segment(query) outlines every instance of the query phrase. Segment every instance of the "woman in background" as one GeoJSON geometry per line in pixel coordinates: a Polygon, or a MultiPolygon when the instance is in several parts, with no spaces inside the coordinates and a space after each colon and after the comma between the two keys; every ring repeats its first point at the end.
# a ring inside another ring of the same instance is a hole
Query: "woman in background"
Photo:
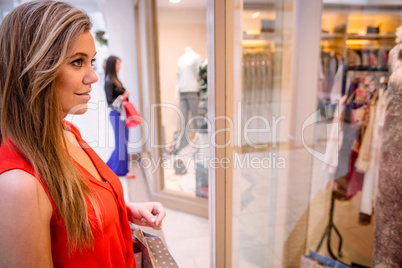
{"type": "Polygon", "coordinates": [[[111,56],[106,60],[105,73],[105,83],[104,87],[108,104],[112,109],[110,113],[110,121],[114,129],[115,141],[115,149],[106,164],[119,176],[126,176],[129,178],[135,178],[135,175],[128,170],[128,152],[127,148],[128,136],[128,129],[124,120],[121,120],[121,112],[111,105],[118,98],[128,98],[130,92],[123,87],[121,81],[118,79],[117,74],[120,69],[121,59],[115,56],[111,56]]]}
{"type": "Polygon", "coordinates": [[[0,212],[0,267],[27,267],[31,268],[64,267],[135,267],[132,238],[129,222],[160,229],[165,213],[161,203],[126,203],[119,179],[81,137],[79,130],[72,124],[62,119],[68,114],[82,114],[86,112],[92,86],[98,79],[93,69],[94,58],[96,54],[94,40],[90,32],[91,22],[86,14],[70,5],[59,1],[30,1],[18,6],[7,15],[0,26],[0,212]]]}

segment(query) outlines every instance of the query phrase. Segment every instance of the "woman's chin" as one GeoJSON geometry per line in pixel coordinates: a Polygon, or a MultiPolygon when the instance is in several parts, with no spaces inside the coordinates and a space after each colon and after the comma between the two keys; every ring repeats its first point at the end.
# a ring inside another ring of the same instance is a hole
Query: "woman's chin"
{"type": "Polygon", "coordinates": [[[69,110],[66,112],[65,113],[69,115],[81,115],[86,113],[88,109],[88,108],[87,104],[79,104],[81,105],[77,105],[73,107],[69,110]]]}

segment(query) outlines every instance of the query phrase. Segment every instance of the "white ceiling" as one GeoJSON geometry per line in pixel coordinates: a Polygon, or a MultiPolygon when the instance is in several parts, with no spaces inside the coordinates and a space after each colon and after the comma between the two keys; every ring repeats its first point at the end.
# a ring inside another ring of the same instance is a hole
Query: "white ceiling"
{"type": "Polygon", "coordinates": [[[168,1],[170,0],[157,0],[157,4],[158,8],[206,8],[207,2],[207,0],[181,0],[180,3],[173,4],[168,1]]]}
{"type": "MultiPolygon", "coordinates": [[[[157,0],[157,3],[158,7],[167,8],[177,8],[175,7],[182,8],[206,8],[207,2],[207,0],[183,0],[179,3],[175,4],[170,3],[169,0],[157,0]]],[[[271,4],[276,2],[276,0],[244,0],[242,1],[246,4],[254,4],[258,5],[271,4]]]]}

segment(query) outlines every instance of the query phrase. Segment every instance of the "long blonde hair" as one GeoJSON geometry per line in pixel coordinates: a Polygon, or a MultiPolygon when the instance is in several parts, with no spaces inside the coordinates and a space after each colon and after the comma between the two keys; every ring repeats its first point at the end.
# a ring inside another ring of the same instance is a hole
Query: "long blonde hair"
{"type": "Polygon", "coordinates": [[[7,15],[0,27],[0,141],[7,142],[7,136],[33,167],[37,175],[41,177],[57,209],[65,224],[70,252],[77,249],[81,250],[93,246],[93,235],[87,209],[86,199],[90,200],[94,206],[98,221],[100,225],[99,210],[96,200],[86,181],[66,151],[63,139],[62,109],[56,94],[55,80],[62,66],[81,34],[91,28],[90,18],[82,11],[64,2],[48,1],[31,1],[18,6],[7,15]]]}

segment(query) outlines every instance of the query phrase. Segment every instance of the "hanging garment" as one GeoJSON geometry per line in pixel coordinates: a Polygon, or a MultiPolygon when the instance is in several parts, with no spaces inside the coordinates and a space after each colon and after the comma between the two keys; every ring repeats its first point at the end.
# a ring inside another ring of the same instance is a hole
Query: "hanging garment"
{"type": "Polygon", "coordinates": [[[317,95],[319,100],[323,100],[325,95],[326,82],[323,65],[323,60],[322,58],[319,62],[318,67],[318,84],[317,95]]]}
{"type": "Polygon", "coordinates": [[[365,174],[365,177],[362,190],[362,199],[361,203],[360,212],[368,215],[372,215],[373,208],[375,200],[379,172],[380,162],[381,147],[382,139],[382,134],[385,118],[385,112],[387,101],[387,95],[388,91],[384,91],[384,89],[380,89],[379,95],[379,99],[376,105],[376,110],[373,127],[373,136],[371,144],[371,154],[369,167],[365,174]]]}
{"type": "Polygon", "coordinates": [[[327,86],[325,92],[325,96],[324,94],[325,99],[330,100],[331,96],[331,92],[333,85],[335,81],[335,77],[337,73],[338,67],[338,61],[335,55],[334,51],[331,51],[328,61],[328,67],[327,69],[328,71],[326,75],[326,82],[327,86]]]}
{"type": "Polygon", "coordinates": [[[359,153],[358,151],[352,150],[349,161],[349,166],[348,181],[346,197],[347,200],[351,199],[351,198],[357,194],[357,192],[362,190],[363,183],[364,177],[364,173],[358,171],[355,167],[355,162],[359,153]]]}
{"type": "Polygon", "coordinates": [[[369,64],[369,51],[367,50],[362,50],[361,55],[362,53],[362,65],[364,66],[368,66],[369,64]]]}
{"type": "Polygon", "coordinates": [[[338,68],[337,70],[334,78],[332,87],[330,91],[330,101],[333,102],[339,99],[340,99],[342,92],[343,77],[344,71],[344,64],[342,59],[339,55],[338,60],[338,68]]]}
{"type": "Polygon", "coordinates": [[[364,173],[368,170],[371,158],[371,148],[373,136],[373,130],[375,122],[376,106],[373,101],[369,108],[369,119],[368,124],[364,133],[364,134],[360,148],[358,157],[355,164],[355,168],[360,172],[364,173]]]}
{"type": "MultiPolygon", "coordinates": [[[[342,145],[339,151],[338,158],[338,165],[336,171],[334,175],[335,183],[334,193],[335,193],[337,199],[344,199],[348,197],[350,198],[353,194],[348,193],[348,186],[350,178],[353,178],[353,171],[351,174],[351,159],[353,147],[356,145],[357,126],[355,119],[356,115],[358,112],[355,110],[356,106],[355,102],[354,102],[359,81],[355,79],[350,85],[347,95],[348,96],[346,100],[345,109],[343,116],[342,134],[342,145]]],[[[360,177],[358,175],[357,179],[358,181],[360,177]]]]}
{"type": "Polygon", "coordinates": [[[349,66],[357,66],[361,65],[361,57],[355,50],[349,49],[347,51],[347,61],[349,66]]]}
{"type": "Polygon", "coordinates": [[[387,62],[387,52],[384,48],[380,48],[378,51],[378,56],[379,66],[385,66],[387,65],[386,60],[387,62]]]}
{"type": "Polygon", "coordinates": [[[338,165],[336,171],[334,175],[335,181],[337,185],[337,198],[347,198],[348,181],[349,183],[350,158],[353,144],[355,139],[356,131],[356,127],[353,123],[353,121],[344,121],[342,128],[342,145],[338,155],[338,165]]]}
{"type": "Polygon", "coordinates": [[[374,51],[370,51],[369,54],[369,65],[372,66],[376,66],[380,63],[379,62],[378,58],[374,51]]]}
{"type": "Polygon", "coordinates": [[[349,89],[346,101],[345,108],[343,115],[342,136],[342,145],[339,151],[338,158],[338,165],[334,177],[336,179],[347,175],[349,170],[349,159],[354,141],[356,133],[356,128],[352,117],[352,113],[353,99],[354,93],[357,87],[357,82],[352,82],[349,89]]]}
{"type": "Polygon", "coordinates": [[[334,174],[338,165],[339,149],[343,140],[342,133],[343,118],[342,116],[344,112],[346,99],[346,94],[340,99],[335,111],[327,143],[323,166],[321,167],[325,170],[330,174],[329,178],[333,177],[334,174]]]}

